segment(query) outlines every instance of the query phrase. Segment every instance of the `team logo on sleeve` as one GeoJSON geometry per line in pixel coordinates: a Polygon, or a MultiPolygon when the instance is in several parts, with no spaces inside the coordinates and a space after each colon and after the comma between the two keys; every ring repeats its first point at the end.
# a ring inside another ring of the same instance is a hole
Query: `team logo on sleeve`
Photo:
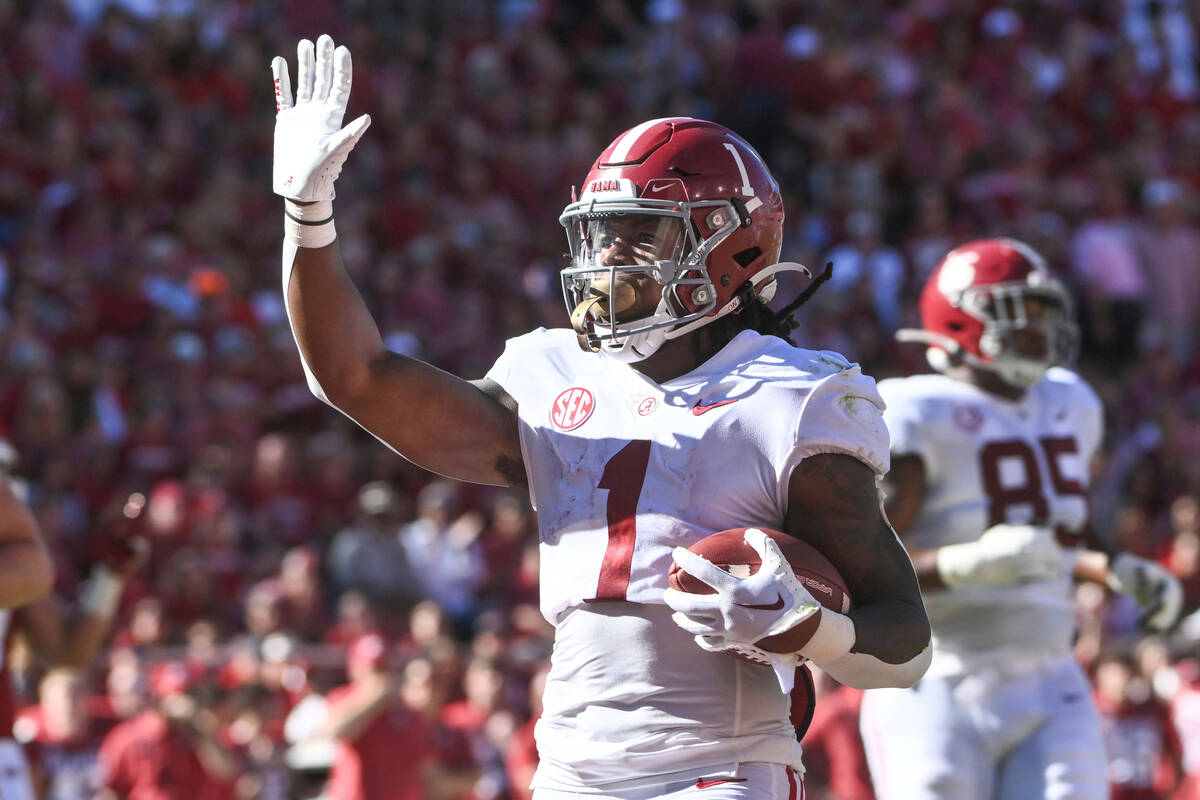
{"type": "Polygon", "coordinates": [[[983,414],[976,406],[968,404],[957,404],[953,407],[952,414],[954,422],[961,428],[969,432],[978,431],[982,426],[984,421],[983,414]]]}
{"type": "Polygon", "coordinates": [[[560,393],[553,402],[551,410],[551,420],[554,426],[564,431],[574,430],[582,425],[590,416],[594,407],[594,397],[590,391],[581,387],[572,387],[560,393]]]}

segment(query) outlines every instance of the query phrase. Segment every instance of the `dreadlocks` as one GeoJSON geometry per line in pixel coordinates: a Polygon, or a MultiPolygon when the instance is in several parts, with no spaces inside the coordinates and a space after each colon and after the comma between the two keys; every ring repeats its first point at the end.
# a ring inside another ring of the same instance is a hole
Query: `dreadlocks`
{"type": "Polygon", "coordinates": [[[748,281],[743,290],[745,294],[743,307],[739,312],[718,319],[709,326],[718,349],[744,330],[752,330],[764,335],[778,336],[794,346],[797,344],[789,337],[798,324],[792,315],[813,296],[820,286],[832,276],[833,264],[828,262],[823,270],[797,297],[778,312],[772,310],[754,294],[748,281]]]}

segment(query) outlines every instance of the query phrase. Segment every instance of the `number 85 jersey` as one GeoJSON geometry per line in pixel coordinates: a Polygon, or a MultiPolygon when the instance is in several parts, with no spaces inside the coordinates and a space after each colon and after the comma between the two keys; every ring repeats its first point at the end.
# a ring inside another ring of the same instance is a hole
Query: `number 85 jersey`
{"type": "Polygon", "coordinates": [[[818,453],[842,453],[858,457],[881,475],[888,467],[887,434],[874,381],[838,355],[798,349],[778,338],[745,331],[693,372],[660,385],[613,358],[581,351],[571,330],[538,330],[513,340],[488,375],[518,402],[523,456],[541,533],[541,606],[551,624],[568,609],[599,600],[660,604],[674,546],[689,546],[715,531],[755,525],[781,529],[786,515],[788,482],[793,467],[804,457],[818,453]]]}
{"type": "MultiPolygon", "coordinates": [[[[1000,523],[1046,525],[1056,529],[1063,544],[1071,544],[1088,520],[1088,467],[1103,435],[1103,411],[1099,399],[1085,381],[1068,369],[1052,368],[1017,401],[1007,401],[967,383],[940,375],[923,375],[881,381],[878,387],[888,406],[884,416],[891,436],[893,457],[919,456],[925,469],[926,489],[921,509],[903,538],[915,548],[930,548],[977,540],[989,527],[1000,523]]],[[[965,584],[926,594],[925,600],[934,635],[934,661],[929,674],[948,674],[969,671],[978,657],[1008,650],[1061,655],[1068,652],[1074,624],[1069,595],[1069,575],[1060,580],[1002,587],[965,584]]]]}

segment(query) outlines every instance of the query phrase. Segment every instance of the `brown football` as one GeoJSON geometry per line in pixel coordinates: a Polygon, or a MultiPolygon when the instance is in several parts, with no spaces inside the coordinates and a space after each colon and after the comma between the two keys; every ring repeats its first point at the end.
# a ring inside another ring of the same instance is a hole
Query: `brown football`
{"type": "MultiPolygon", "coordinates": [[[[822,554],[806,542],[788,534],[764,528],[759,528],[776,542],[797,576],[816,600],[824,607],[843,614],[852,609],[852,601],[845,582],[836,567],[822,554]]],[[[737,577],[748,577],[756,572],[761,562],[759,555],[745,540],[744,535],[749,528],[738,528],[711,534],[688,549],[737,577]]],[[[770,652],[795,652],[805,645],[818,626],[821,615],[816,614],[785,633],[765,638],[755,643],[759,647],[770,652]]],[[[712,594],[714,589],[672,563],[668,577],[669,587],[682,591],[700,594],[712,594]]]]}

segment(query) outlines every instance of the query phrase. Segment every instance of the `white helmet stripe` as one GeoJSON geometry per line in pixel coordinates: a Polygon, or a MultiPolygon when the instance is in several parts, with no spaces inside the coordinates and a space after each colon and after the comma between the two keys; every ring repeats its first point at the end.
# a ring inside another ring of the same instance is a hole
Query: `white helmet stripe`
{"type": "Polygon", "coordinates": [[[607,160],[610,164],[624,161],[640,137],[651,127],[662,122],[673,119],[687,119],[685,118],[670,117],[668,118],[659,118],[646,121],[629,130],[620,140],[607,160]]]}

